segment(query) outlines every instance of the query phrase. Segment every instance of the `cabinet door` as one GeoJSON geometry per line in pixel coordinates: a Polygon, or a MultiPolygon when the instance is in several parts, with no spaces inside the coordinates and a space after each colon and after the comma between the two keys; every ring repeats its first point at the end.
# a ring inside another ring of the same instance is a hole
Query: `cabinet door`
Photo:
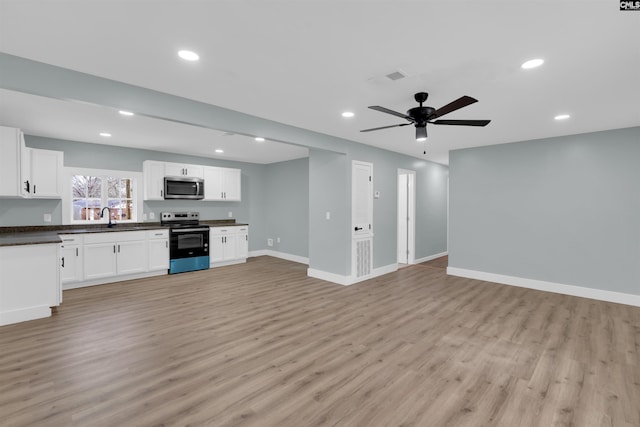
{"type": "Polygon", "coordinates": [[[171,163],[165,163],[165,175],[168,176],[186,176],[186,174],[185,165],[181,164],[171,163]]]}
{"type": "Polygon", "coordinates": [[[248,233],[245,229],[245,231],[240,231],[237,235],[236,259],[246,259],[248,256],[248,233]]]}
{"type": "Polygon", "coordinates": [[[21,171],[22,159],[25,155],[25,150],[22,132],[18,129],[4,126],[0,126],[0,152],[2,152],[2,156],[0,156],[0,196],[11,197],[18,197],[27,195],[23,187],[21,171]]]}
{"type": "Polygon", "coordinates": [[[205,167],[204,171],[204,175],[205,195],[204,200],[214,201],[223,200],[223,169],[215,167],[205,167]]]}
{"type": "Polygon", "coordinates": [[[76,245],[69,245],[63,244],[61,247],[61,280],[63,284],[78,282],[83,279],[82,270],[82,251],[80,246],[76,245]]]}
{"type": "Polygon", "coordinates": [[[148,241],[149,265],[149,271],[165,270],[169,269],[169,241],[166,239],[152,239],[148,241]]]}
{"type": "Polygon", "coordinates": [[[116,243],[112,242],[105,243],[85,244],[84,251],[84,279],[88,280],[114,276],[117,274],[116,255],[116,243]]]}
{"type": "Polygon", "coordinates": [[[148,266],[147,257],[147,248],[146,241],[142,240],[137,241],[117,242],[117,273],[121,275],[124,274],[133,274],[147,271],[148,266]]]}
{"type": "Polygon", "coordinates": [[[225,250],[224,238],[227,236],[217,234],[215,235],[210,235],[210,263],[212,264],[216,262],[220,262],[224,260],[225,250]]]}
{"type": "Polygon", "coordinates": [[[165,166],[164,162],[148,161],[143,162],[144,184],[144,200],[164,200],[164,186],[165,166]]]}
{"type": "Polygon", "coordinates": [[[241,169],[224,169],[223,178],[223,188],[224,200],[231,201],[241,201],[241,169]]]}
{"type": "Polygon", "coordinates": [[[224,237],[224,251],[223,260],[227,261],[236,259],[237,255],[238,235],[234,234],[231,234],[224,237]]]}
{"type": "Polygon", "coordinates": [[[61,198],[61,176],[63,161],[63,153],[58,151],[35,149],[30,149],[31,157],[32,198],[61,198]]]}
{"type": "Polygon", "coordinates": [[[185,166],[186,176],[191,177],[204,178],[204,168],[203,166],[193,165],[183,165],[185,166]]]}

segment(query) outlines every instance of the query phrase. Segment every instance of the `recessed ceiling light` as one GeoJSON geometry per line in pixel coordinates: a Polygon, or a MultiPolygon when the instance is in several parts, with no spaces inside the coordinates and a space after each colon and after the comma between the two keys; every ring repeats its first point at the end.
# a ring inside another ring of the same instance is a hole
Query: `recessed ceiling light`
{"type": "Polygon", "coordinates": [[[559,121],[561,120],[565,120],[570,118],[570,115],[568,114],[562,114],[554,117],[554,119],[559,121]]]}
{"type": "Polygon", "coordinates": [[[178,52],[178,55],[183,59],[190,61],[195,61],[199,60],[199,56],[197,53],[190,51],[186,50],[182,50],[178,52]]]}
{"type": "Polygon", "coordinates": [[[544,63],[544,59],[533,59],[525,62],[520,66],[524,69],[528,69],[535,68],[540,66],[544,63]]]}
{"type": "Polygon", "coordinates": [[[99,135],[103,137],[110,137],[113,136],[109,133],[105,132],[101,132],[99,135]]]}
{"type": "Polygon", "coordinates": [[[255,141],[260,142],[264,142],[265,140],[265,139],[261,137],[257,137],[256,136],[255,141]]]}
{"type": "Polygon", "coordinates": [[[220,149],[216,149],[215,152],[218,153],[224,153],[224,150],[220,149]]]}
{"type": "Polygon", "coordinates": [[[349,118],[354,117],[354,113],[349,111],[346,111],[342,113],[342,117],[349,118]]]}
{"type": "Polygon", "coordinates": [[[127,116],[133,116],[134,114],[134,113],[127,111],[121,110],[118,112],[122,115],[127,116]]]}

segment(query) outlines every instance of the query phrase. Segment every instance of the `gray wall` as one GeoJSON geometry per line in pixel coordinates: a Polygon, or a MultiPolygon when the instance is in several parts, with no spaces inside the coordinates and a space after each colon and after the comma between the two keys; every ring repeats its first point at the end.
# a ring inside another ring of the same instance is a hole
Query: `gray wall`
{"type": "MultiPolygon", "coordinates": [[[[395,198],[395,169],[400,167],[425,172],[418,182],[434,174],[441,175],[435,180],[424,181],[424,193],[418,193],[418,219],[417,258],[446,250],[445,184],[446,167],[366,146],[339,138],[295,127],[207,104],[6,54],[0,52],[0,87],[47,97],[134,111],[138,114],[247,135],[263,135],[271,140],[310,147],[308,183],[308,252],[310,267],[339,275],[348,275],[350,271],[351,160],[373,161],[378,190],[385,194],[385,199],[377,201],[374,210],[376,233],[374,244],[374,267],[385,266],[396,262],[395,250],[396,240],[395,202],[385,206],[386,201],[395,198]],[[332,211],[332,220],[325,220],[325,211],[332,211]]],[[[142,170],[141,160],[150,159],[205,164],[224,164],[211,160],[139,150],[115,149],[104,146],[85,147],[66,141],[30,138],[28,145],[65,151],[65,164],[76,166],[130,170],[142,170]]],[[[243,169],[243,201],[232,209],[237,220],[251,223],[250,250],[265,249],[268,227],[263,221],[270,213],[264,177],[274,168],[255,166],[234,166],[243,169]]],[[[43,212],[53,212],[55,221],[60,221],[59,205],[46,205],[51,202],[12,202],[14,207],[0,212],[0,225],[10,225],[15,221],[28,220],[40,225],[43,212]]],[[[221,202],[204,202],[196,206],[206,219],[226,217],[229,205],[221,202]]],[[[173,205],[165,202],[145,202],[145,212],[186,208],[193,206],[187,202],[173,205]]],[[[287,248],[302,255],[303,242],[287,248]]],[[[287,225],[271,222],[274,233],[284,229],[287,225]]],[[[285,244],[294,243],[288,236],[285,244]]],[[[274,173],[273,180],[281,179],[274,173]]],[[[281,209],[274,204],[272,209],[281,209]]]]}
{"type": "MultiPolygon", "coordinates": [[[[374,268],[386,266],[397,262],[397,203],[398,198],[397,179],[398,169],[412,170],[416,172],[416,191],[415,258],[418,259],[447,251],[447,189],[448,167],[361,144],[351,144],[348,149],[348,159],[373,163],[373,183],[374,191],[380,191],[380,199],[374,199],[373,221],[374,225],[374,268]]],[[[350,183],[351,176],[349,172],[348,178],[350,183]]],[[[349,221],[351,215],[349,206],[349,221]]]]}
{"type": "Polygon", "coordinates": [[[450,230],[449,265],[459,268],[639,295],[640,283],[640,127],[452,151],[450,155],[450,230]]]}
{"type": "Polygon", "coordinates": [[[274,243],[273,247],[267,248],[280,252],[307,258],[309,242],[308,234],[309,226],[309,158],[288,161],[269,164],[265,166],[264,183],[264,202],[262,206],[262,212],[268,237],[273,239],[274,243]],[[279,237],[281,242],[276,242],[279,237]]]}
{"type": "MultiPolygon", "coordinates": [[[[143,209],[144,213],[155,212],[155,221],[159,221],[159,212],[170,211],[192,210],[200,212],[202,219],[227,219],[229,211],[237,221],[250,224],[250,250],[263,249],[266,233],[263,212],[263,202],[265,165],[236,162],[135,149],[53,139],[26,135],[25,142],[28,147],[64,151],[64,166],[142,172],[142,161],[147,160],[155,160],[237,168],[242,169],[242,202],[217,202],[178,200],[172,201],[144,201],[143,209]]],[[[61,200],[37,200],[5,199],[1,201],[0,214],[0,226],[27,225],[44,225],[43,213],[52,213],[52,225],[62,224],[61,200]]]]}

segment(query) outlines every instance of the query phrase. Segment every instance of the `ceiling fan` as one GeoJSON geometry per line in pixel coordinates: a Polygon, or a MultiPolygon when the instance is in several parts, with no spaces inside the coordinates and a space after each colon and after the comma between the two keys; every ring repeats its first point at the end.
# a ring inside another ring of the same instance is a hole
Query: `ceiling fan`
{"type": "Polygon", "coordinates": [[[425,141],[427,137],[426,124],[443,125],[482,126],[489,124],[491,120],[434,120],[444,115],[474,103],[478,100],[468,96],[463,96],[452,102],[438,109],[422,105],[428,97],[428,93],[424,92],[419,92],[414,95],[415,100],[420,104],[419,107],[415,107],[408,110],[406,114],[398,112],[379,106],[371,106],[368,108],[378,111],[406,119],[410,123],[405,123],[362,130],[360,132],[367,132],[390,128],[410,125],[414,124],[416,131],[416,141],[425,141]]]}

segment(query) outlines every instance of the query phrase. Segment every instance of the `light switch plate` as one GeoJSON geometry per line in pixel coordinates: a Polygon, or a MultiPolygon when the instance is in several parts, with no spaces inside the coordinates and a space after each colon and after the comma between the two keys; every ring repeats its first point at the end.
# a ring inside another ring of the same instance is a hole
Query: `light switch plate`
{"type": "Polygon", "coordinates": [[[52,215],[49,213],[45,213],[44,216],[44,222],[47,223],[51,223],[52,219],[52,215]]]}
{"type": "Polygon", "coordinates": [[[228,213],[228,217],[231,218],[233,217],[233,215],[232,211],[229,211],[228,213]]]}
{"type": "Polygon", "coordinates": [[[150,212],[149,215],[149,219],[155,219],[155,215],[154,212],[150,212]]]}
{"type": "Polygon", "coordinates": [[[326,214],[326,220],[330,220],[331,216],[331,215],[330,211],[327,211],[326,214]]]}

